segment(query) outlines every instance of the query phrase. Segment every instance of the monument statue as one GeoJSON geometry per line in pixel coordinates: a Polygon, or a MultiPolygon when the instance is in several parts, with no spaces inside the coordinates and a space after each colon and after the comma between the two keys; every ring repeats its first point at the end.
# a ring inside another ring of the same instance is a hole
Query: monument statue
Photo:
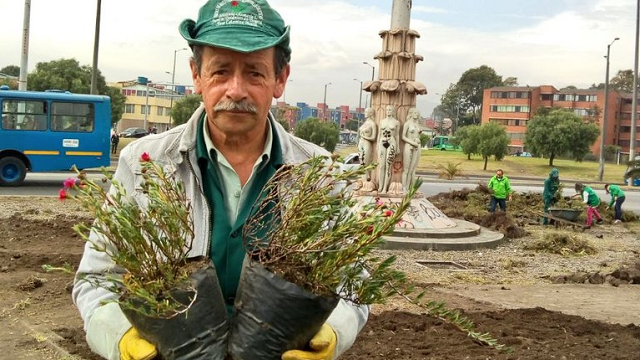
{"type": "Polygon", "coordinates": [[[419,124],[420,114],[417,108],[410,108],[408,111],[405,122],[403,126],[402,139],[404,141],[403,160],[403,165],[402,184],[404,189],[408,189],[415,179],[415,172],[420,156],[420,134],[421,132],[419,124]]]}
{"type": "MultiPolygon", "coordinates": [[[[358,148],[361,165],[366,166],[372,164],[374,161],[373,151],[375,142],[377,137],[377,126],[374,119],[375,111],[372,107],[365,110],[365,121],[361,126],[359,130],[359,137],[358,148]]],[[[364,175],[363,182],[370,182],[372,179],[372,170],[368,170],[364,175]]]]}
{"type": "Polygon", "coordinates": [[[380,121],[379,131],[378,152],[378,171],[379,177],[378,191],[382,193],[387,193],[391,183],[392,171],[395,158],[399,150],[399,139],[400,123],[396,116],[395,106],[391,105],[387,105],[386,110],[386,117],[380,121]]]}

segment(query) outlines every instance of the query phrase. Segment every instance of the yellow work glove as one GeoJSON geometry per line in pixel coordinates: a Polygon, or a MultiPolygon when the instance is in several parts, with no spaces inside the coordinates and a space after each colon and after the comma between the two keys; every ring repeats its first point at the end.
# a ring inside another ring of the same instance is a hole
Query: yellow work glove
{"type": "Polygon", "coordinates": [[[123,360],[150,360],[155,358],[157,354],[156,347],[141,337],[136,329],[132,327],[124,334],[119,343],[120,359],[123,360]]]}
{"type": "Polygon", "coordinates": [[[310,351],[298,350],[291,350],[284,353],[281,358],[283,360],[332,360],[337,341],[337,337],[334,330],[329,325],[325,323],[314,337],[310,340],[309,345],[311,349],[310,351]]]}

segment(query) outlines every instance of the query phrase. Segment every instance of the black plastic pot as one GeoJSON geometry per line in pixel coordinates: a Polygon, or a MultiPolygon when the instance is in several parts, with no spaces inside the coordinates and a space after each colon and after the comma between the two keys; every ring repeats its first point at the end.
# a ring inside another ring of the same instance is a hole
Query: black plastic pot
{"type": "Polygon", "coordinates": [[[305,349],[311,338],[315,335],[337,305],[339,300],[337,296],[328,298],[315,295],[275,275],[256,263],[246,262],[241,278],[235,305],[236,313],[232,323],[229,341],[229,352],[234,360],[279,360],[285,351],[295,349],[305,349]]]}
{"type": "MultiPolygon", "coordinates": [[[[129,309],[123,309],[124,314],[142,336],[155,345],[161,358],[167,360],[226,360],[228,331],[229,329],[227,312],[216,273],[215,269],[211,263],[210,265],[195,272],[191,277],[192,287],[196,289],[196,299],[187,311],[169,318],[150,317],[129,309]]],[[[190,304],[194,295],[194,291],[176,290],[173,295],[177,300],[186,305],[190,304]]]]}

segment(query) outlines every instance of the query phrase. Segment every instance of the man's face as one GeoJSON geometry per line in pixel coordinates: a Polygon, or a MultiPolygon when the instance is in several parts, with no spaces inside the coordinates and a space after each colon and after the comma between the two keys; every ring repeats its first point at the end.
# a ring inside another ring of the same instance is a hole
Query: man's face
{"type": "Polygon", "coordinates": [[[276,77],[274,67],[274,49],[272,48],[246,54],[220,48],[204,47],[202,57],[201,71],[198,75],[194,62],[191,67],[196,93],[202,95],[208,118],[210,131],[219,132],[227,136],[244,136],[251,135],[252,129],[256,134],[263,131],[272,98],[279,98],[283,92],[289,72],[288,64],[280,76],[276,77]]]}
{"type": "Polygon", "coordinates": [[[498,178],[502,178],[503,176],[503,171],[497,171],[496,174],[498,178]]]}

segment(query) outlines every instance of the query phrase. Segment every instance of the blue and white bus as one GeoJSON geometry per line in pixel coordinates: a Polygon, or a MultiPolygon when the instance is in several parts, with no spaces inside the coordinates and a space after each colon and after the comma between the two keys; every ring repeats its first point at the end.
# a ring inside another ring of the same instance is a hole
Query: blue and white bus
{"type": "Polygon", "coordinates": [[[23,182],[27,171],[36,172],[61,171],[70,170],[74,165],[80,169],[110,166],[110,145],[111,111],[110,98],[106,96],[73,94],[68,92],[56,91],[35,92],[29,91],[13,91],[1,86],[0,94],[0,186],[18,186],[23,182]]]}

